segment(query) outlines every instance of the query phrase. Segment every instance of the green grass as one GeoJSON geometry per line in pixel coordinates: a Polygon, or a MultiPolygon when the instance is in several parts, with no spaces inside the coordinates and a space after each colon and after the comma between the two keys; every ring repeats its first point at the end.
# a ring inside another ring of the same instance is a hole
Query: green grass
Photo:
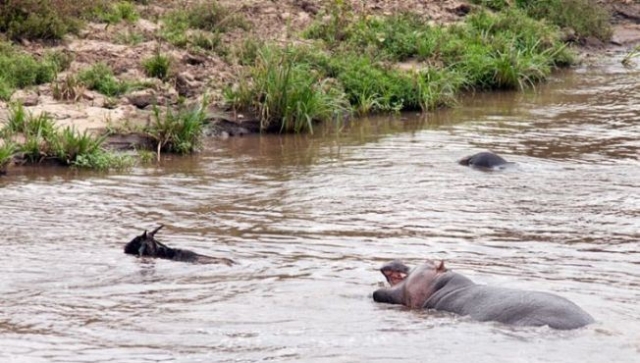
{"type": "Polygon", "coordinates": [[[82,133],[80,133],[72,127],[67,126],[52,137],[48,139],[55,157],[63,163],[67,165],[73,164],[79,156],[85,156],[94,154],[100,150],[101,146],[106,139],[106,136],[96,136],[89,134],[86,130],[82,133]]]}
{"type": "Polygon", "coordinates": [[[517,6],[521,8],[530,16],[536,19],[545,19],[550,22],[561,27],[568,27],[574,30],[579,37],[584,38],[590,36],[595,37],[603,41],[608,41],[613,33],[609,22],[612,15],[606,9],[595,0],[516,0],[517,6]]]}
{"type": "Polygon", "coordinates": [[[252,84],[245,83],[238,92],[227,92],[227,100],[232,104],[239,107],[246,107],[254,109],[260,117],[262,130],[279,130],[283,132],[295,132],[312,131],[314,121],[326,121],[341,117],[350,112],[350,108],[345,94],[337,82],[321,78],[322,74],[316,71],[302,60],[296,52],[288,49],[281,49],[275,46],[265,46],[259,50],[254,64],[251,69],[252,84]]]}
{"type": "Polygon", "coordinates": [[[14,154],[17,149],[14,143],[10,141],[5,141],[0,144],[0,175],[6,173],[7,167],[13,159],[14,154]]]}
{"type": "Polygon", "coordinates": [[[501,11],[513,7],[523,10],[529,16],[536,19],[544,20],[549,23],[564,28],[572,28],[580,39],[592,36],[603,41],[608,41],[613,33],[610,24],[611,14],[599,3],[595,0],[515,0],[514,2],[503,0],[473,0],[472,2],[496,11],[501,11]]]}
{"type": "Polygon", "coordinates": [[[13,46],[8,43],[4,43],[0,42],[0,99],[8,101],[15,90],[52,81],[56,77],[57,73],[67,68],[71,61],[69,56],[60,52],[50,52],[46,54],[42,58],[38,59],[28,54],[23,53],[13,46]]]}
{"type": "Polygon", "coordinates": [[[507,8],[497,13],[478,11],[468,16],[463,23],[446,26],[431,25],[414,14],[397,14],[385,17],[364,17],[355,15],[343,2],[337,0],[329,10],[329,17],[322,15],[303,34],[308,38],[316,40],[313,45],[281,47],[270,45],[259,46],[249,41],[235,53],[238,63],[248,65],[250,72],[237,88],[224,90],[225,99],[234,109],[250,109],[260,116],[263,130],[303,132],[312,130],[313,121],[326,121],[353,110],[360,114],[414,110],[426,111],[455,104],[457,95],[463,90],[526,89],[546,80],[554,68],[573,64],[572,54],[561,41],[559,27],[528,17],[524,11],[514,8],[507,8]]]}
{"type": "Polygon", "coordinates": [[[21,133],[25,132],[26,128],[26,123],[29,116],[26,111],[22,104],[17,104],[13,103],[9,105],[9,114],[3,129],[5,133],[11,135],[17,133],[21,133]]]}
{"type": "Polygon", "coordinates": [[[100,169],[123,168],[132,164],[133,159],[129,156],[115,154],[104,150],[102,146],[107,136],[94,136],[86,131],[81,133],[69,126],[61,130],[56,127],[52,118],[46,113],[41,113],[35,116],[27,113],[21,105],[11,105],[8,119],[3,128],[2,133],[4,138],[2,154],[11,154],[3,158],[13,158],[19,156],[22,162],[31,163],[52,162],[62,165],[85,167],[100,169]],[[14,144],[15,139],[23,141],[14,144]],[[15,138],[16,134],[22,137],[15,138]]]}
{"type": "Polygon", "coordinates": [[[120,96],[128,91],[132,86],[126,82],[117,79],[113,74],[111,68],[104,63],[98,63],[93,66],[80,72],[78,75],[78,81],[91,90],[95,90],[100,93],[110,97],[120,96]]]}
{"type": "Polygon", "coordinates": [[[161,54],[158,50],[155,55],[149,58],[144,60],[142,63],[145,73],[149,77],[154,77],[164,81],[168,80],[171,63],[171,57],[161,54]]]}
{"type": "Polygon", "coordinates": [[[207,103],[205,99],[202,104],[191,107],[187,107],[181,104],[176,111],[168,108],[163,111],[155,105],[154,110],[153,121],[146,131],[147,135],[153,139],[157,144],[157,152],[159,157],[161,151],[182,154],[191,153],[199,150],[201,146],[203,128],[206,117],[206,107],[207,103]]]}
{"type": "Polygon", "coordinates": [[[117,169],[126,169],[134,165],[135,160],[131,155],[119,154],[99,149],[92,153],[78,155],[71,165],[77,167],[82,168],[102,170],[117,169]]]}
{"type": "Polygon", "coordinates": [[[0,33],[5,33],[9,39],[14,40],[26,39],[40,41],[60,41],[67,33],[76,33],[82,28],[84,21],[93,12],[96,7],[106,4],[107,0],[10,0],[0,2],[0,33]]]}
{"type": "Polygon", "coordinates": [[[156,160],[157,156],[155,152],[148,150],[137,150],[137,155],[138,159],[141,164],[148,164],[153,162],[156,160]]]}
{"type": "Polygon", "coordinates": [[[53,81],[51,85],[52,95],[55,100],[62,101],[76,101],[80,98],[81,94],[81,87],[80,83],[75,75],[71,74],[67,74],[64,79],[53,81]]]}
{"type": "Polygon", "coordinates": [[[116,24],[124,21],[132,23],[139,19],[139,15],[134,5],[128,1],[117,1],[115,2],[106,3],[102,6],[96,7],[93,12],[93,17],[100,22],[112,24],[116,24]]]}
{"type": "MultiPolygon", "coordinates": [[[[430,26],[419,20],[415,15],[403,14],[382,18],[354,18],[348,27],[341,30],[341,44],[328,43],[337,58],[349,59],[349,54],[342,49],[346,48],[361,55],[356,61],[348,60],[342,70],[333,71],[343,81],[353,103],[354,93],[360,100],[364,97],[382,105],[381,110],[400,102],[408,108],[415,108],[415,102],[403,90],[409,82],[395,79],[404,77],[391,67],[383,68],[377,65],[381,62],[402,62],[411,59],[424,62],[429,69],[436,68],[446,72],[451,70],[464,78],[464,82],[454,82],[465,87],[482,89],[511,88],[521,89],[546,79],[553,67],[571,64],[571,54],[561,42],[558,28],[530,18],[517,9],[508,9],[496,14],[483,11],[468,16],[464,23],[447,27],[430,26]],[[367,94],[367,89],[377,95],[377,100],[372,100],[367,94]],[[350,88],[355,88],[356,92],[350,92],[350,88]]],[[[315,32],[306,32],[310,37],[315,32]]]]}
{"type": "Polygon", "coordinates": [[[220,43],[219,34],[235,28],[248,29],[248,23],[244,17],[215,2],[200,1],[180,9],[172,10],[162,17],[162,27],[160,33],[162,38],[175,46],[184,47],[191,45],[208,50],[215,50],[220,49],[220,43]],[[191,33],[194,30],[199,30],[193,37],[191,33]]]}
{"type": "Polygon", "coordinates": [[[136,45],[141,43],[145,41],[145,37],[142,32],[134,31],[130,29],[126,29],[116,34],[115,41],[117,44],[136,45]]]}

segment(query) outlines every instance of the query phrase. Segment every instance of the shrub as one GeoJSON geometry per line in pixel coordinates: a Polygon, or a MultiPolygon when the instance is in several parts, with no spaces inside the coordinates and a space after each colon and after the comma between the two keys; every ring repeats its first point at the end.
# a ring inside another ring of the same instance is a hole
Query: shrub
{"type": "Polygon", "coordinates": [[[611,15],[608,11],[595,0],[516,0],[517,6],[521,8],[530,16],[537,19],[544,19],[561,27],[568,27],[573,29],[579,37],[583,37],[593,36],[603,41],[608,41],[613,33],[609,22],[611,15]]]}
{"type": "Polygon", "coordinates": [[[93,136],[86,131],[82,133],[77,132],[74,128],[68,127],[61,130],[56,129],[54,122],[46,112],[35,116],[27,114],[21,105],[11,105],[7,123],[3,129],[9,135],[21,133],[24,139],[23,144],[15,145],[9,141],[6,134],[4,145],[12,145],[12,152],[19,151],[23,161],[31,163],[39,163],[45,160],[53,161],[65,165],[75,165],[102,169],[127,167],[127,160],[132,161],[130,157],[112,154],[102,149],[102,145],[107,136],[93,136]]]}
{"type": "Polygon", "coordinates": [[[116,34],[115,41],[119,44],[136,45],[144,41],[145,37],[143,33],[130,30],[131,29],[126,29],[116,34]]]}
{"type": "Polygon", "coordinates": [[[81,83],[89,89],[97,91],[107,96],[112,97],[121,95],[127,92],[130,87],[130,85],[125,82],[118,80],[113,74],[111,68],[104,63],[98,63],[93,66],[80,72],[78,78],[81,83]]]}
{"type": "Polygon", "coordinates": [[[97,20],[105,23],[116,24],[122,21],[133,22],[139,19],[139,15],[136,10],[135,6],[131,2],[125,1],[118,1],[113,3],[104,3],[103,6],[97,6],[93,12],[93,17],[97,20]]]}
{"type": "Polygon", "coordinates": [[[255,110],[260,116],[262,130],[278,130],[286,132],[293,132],[312,131],[312,125],[314,121],[325,121],[344,116],[351,110],[345,94],[337,82],[322,78],[322,74],[303,62],[299,62],[298,55],[291,49],[282,50],[274,46],[266,46],[259,49],[255,64],[251,68],[253,83],[235,93],[227,94],[233,100],[255,110]]]}
{"type": "Polygon", "coordinates": [[[67,165],[73,164],[79,156],[84,156],[94,154],[100,150],[101,146],[106,139],[106,135],[100,137],[91,135],[86,130],[82,133],[77,132],[74,127],[66,127],[61,131],[46,139],[50,144],[55,157],[63,163],[67,165]]]}
{"type": "Polygon", "coordinates": [[[77,79],[78,78],[71,74],[69,74],[62,80],[57,80],[52,83],[52,95],[54,99],[61,101],[77,101],[81,95],[82,87],[77,79]]]}
{"type": "Polygon", "coordinates": [[[58,72],[69,66],[70,61],[65,63],[62,53],[49,53],[40,60],[36,59],[30,55],[21,53],[9,44],[0,43],[0,99],[5,100],[9,100],[15,89],[41,84],[52,81],[58,72]]]}
{"type": "Polygon", "coordinates": [[[5,140],[4,142],[0,143],[0,175],[5,174],[7,167],[13,159],[14,154],[17,149],[14,143],[5,140]]]}
{"type": "Polygon", "coordinates": [[[84,154],[78,155],[71,165],[82,168],[96,169],[100,170],[117,169],[125,169],[131,167],[134,163],[133,157],[123,154],[118,154],[99,149],[94,152],[89,154],[84,154]]]}
{"type": "Polygon", "coordinates": [[[26,131],[26,127],[28,115],[22,104],[18,103],[13,103],[9,105],[9,111],[7,120],[5,125],[3,128],[8,134],[22,133],[26,131]]]}
{"type": "Polygon", "coordinates": [[[161,151],[183,154],[197,151],[201,145],[202,132],[206,115],[207,100],[203,100],[202,104],[192,107],[187,107],[181,104],[176,113],[168,108],[163,113],[158,106],[154,106],[154,118],[152,123],[146,132],[157,144],[158,158],[161,151]]]}
{"type": "Polygon", "coordinates": [[[143,67],[147,76],[157,78],[166,81],[169,75],[169,69],[171,64],[171,60],[168,56],[160,54],[159,50],[155,55],[143,61],[143,67]]]}
{"type": "Polygon", "coordinates": [[[303,36],[312,39],[322,39],[330,45],[334,46],[348,38],[351,26],[355,20],[355,16],[349,4],[344,1],[338,0],[332,2],[328,8],[328,19],[322,14],[318,18],[318,20],[313,23],[303,32],[303,36]]]}
{"type": "Polygon", "coordinates": [[[527,17],[521,10],[509,9],[497,14],[482,12],[471,15],[463,26],[452,28],[452,32],[459,41],[455,47],[443,47],[442,58],[454,69],[461,71],[468,79],[468,86],[485,89],[502,88],[510,89],[517,88],[522,89],[544,80],[550,74],[552,67],[572,63],[572,56],[561,42],[556,27],[548,27],[545,23],[527,17]]]}
{"type": "MultiPolygon", "coordinates": [[[[96,7],[96,0],[77,0],[73,1],[63,0],[11,0],[0,2],[0,32],[5,32],[10,39],[15,40],[23,39],[53,41],[62,39],[65,34],[78,32],[83,24],[82,19],[96,7]]],[[[97,0],[99,5],[103,0],[97,0]]]]}
{"type": "Polygon", "coordinates": [[[163,26],[161,32],[161,36],[170,43],[176,46],[183,47],[191,43],[195,40],[199,40],[197,46],[205,45],[205,49],[212,45],[216,47],[219,45],[214,43],[218,41],[216,34],[221,33],[233,28],[237,28],[248,29],[247,21],[242,16],[215,2],[199,2],[184,9],[180,9],[168,12],[163,18],[163,26]],[[196,38],[190,39],[189,29],[196,29],[214,34],[211,38],[200,35],[196,38]]]}

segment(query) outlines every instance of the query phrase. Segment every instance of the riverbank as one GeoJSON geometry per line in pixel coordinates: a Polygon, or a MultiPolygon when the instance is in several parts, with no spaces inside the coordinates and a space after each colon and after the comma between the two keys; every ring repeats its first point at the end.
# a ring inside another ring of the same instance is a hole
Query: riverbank
{"type": "MultiPolygon", "coordinates": [[[[208,100],[203,116],[209,128],[208,134],[227,136],[256,132],[265,129],[300,131],[309,129],[314,120],[345,115],[355,109],[356,113],[389,112],[404,109],[430,109],[451,104],[460,86],[481,89],[522,88],[543,80],[552,67],[567,61],[553,39],[542,50],[537,42],[529,47],[546,55],[550,52],[557,58],[527,58],[520,68],[510,64],[503,75],[493,75],[499,63],[470,62],[464,79],[450,74],[431,73],[412,87],[398,86],[414,78],[413,73],[448,67],[446,61],[456,65],[464,55],[456,50],[429,49],[426,42],[416,49],[396,49],[399,42],[415,43],[414,32],[420,23],[422,35],[466,22],[481,6],[456,0],[434,1],[327,1],[319,2],[292,0],[275,2],[253,0],[219,1],[213,9],[194,2],[143,1],[119,2],[92,16],[77,32],[64,35],[60,41],[45,43],[22,36],[12,40],[17,51],[41,60],[52,54],[66,62],[50,81],[6,91],[4,101],[0,101],[0,120],[10,119],[11,104],[20,103],[31,116],[46,113],[58,128],[72,127],[81,133],[105,135],[113,147],[132,148],[159,141],[164,137],[141,132],[169,118],[163,110],[202,104],[203,96],[208,100]],[[313,115],[306,105],[302,111],[290,112],[291,91],[273,81],[278,76],[287,87],[291,79],[299,78],[301,90],[315,89],[314,93],[296,94],[295,104],[314,104],[313,115]],[[383,22],[400,14],[411,14],[392,26],[409,24],[406,39],[387,39],[401,32],[383,22]],[[384,86],[356,83],[363,78],[381,79],[392,66],[407,72],[396,72],[384,86]],[[278,52],[267,59],[266,51],[256,54],[265,43],[274,48],[293,47],[293,60],[278,52]],[[295,65],[285,75],[269,71],[281,68],[283,60],[295,65]],[[291,126],[274,125],[264,119],[267,114],[271,119],[292,120],[291,126]],[[289,99],[278,96],[275,104],[269,104],[270,97],[283,89],[289,99]],[[262,89],[256,89],[259,75],[265,79],[262,89]],[[332,54],[347,60],[340,63],[325,54],[332,54]],[[359,54],[376,53],[368,57],[352,57],[354,51],[359,54]],[[469,85],[462,84],[472,77],[479,78],[469,85]],[[348,67],[359,62],[358,73],[348,67]],[[482,67],[487,67],[486,75],[479,72],[482,67]]],[[[560,36],[586,58],[614,46],[623,51],[640,42],[640,12],[638,3],[616,2],[604,3],[614,16],[609,19],[613,30],[610,35],[581,35],[578,25],[564,28],[560,36]]],[[[482,48],[477,53],[492,51],[507,58],[512,56],[500,48],[482,48]]],[[[498,2],[479,2],[495,8],[498,2]]],[[[421,37],[436,42],[442,42],[442,38],[421,37]]],[[[488,39],[494,45],[504,38],[488,39]]],[[[463,28],[458,36],[469,32],[463,28]]]]}

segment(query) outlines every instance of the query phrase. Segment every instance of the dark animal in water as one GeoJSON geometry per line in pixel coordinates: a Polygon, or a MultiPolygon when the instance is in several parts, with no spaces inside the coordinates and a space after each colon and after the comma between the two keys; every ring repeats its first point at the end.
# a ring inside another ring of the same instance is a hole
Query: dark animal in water
{"type": "Polygon", "coordinates": [[[459,164],[472,167],[486,169],[498,168],[509,165],[514,164],[507,161],[503,158],[496,154],[489,152],[481,152],[476,154],[468,156],[458,161],[459,164]]]}
{"type": "Polygon", "coordinates": [[[134,255],[141,257],[143,256],[167,259],[177,261],[200,263],[221,263],[229,266],[235,263],[233,260],[226,258],[220,258],[203,255],[188,250],[173,248],[169,247],[155,239],[155,234],[165,226],[161,225],[150,232],[144,231],[142,235],[137,236],[124,246],[124,253],[134,255]]]}

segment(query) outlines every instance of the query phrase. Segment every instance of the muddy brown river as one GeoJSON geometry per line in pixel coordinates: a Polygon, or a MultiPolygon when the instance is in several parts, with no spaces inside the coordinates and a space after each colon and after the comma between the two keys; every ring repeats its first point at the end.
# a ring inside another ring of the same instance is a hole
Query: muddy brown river
{"type": "Polygon", "coordinates": [[[468,95],[459,107],[420,118],[410,114],[318,129],[313,136],[267,136],[209,140],[204,151],[196,156],[167,158],[158,166],[138,167],[126,172],[101,173],[62,169],[13,168],[0,182],[0,362],[345,362],[554,362],[640,362],[640,69],[625,69],[617,56],[597,66],[586,66],[556,76],[535,92],[468,95]],[[598,323],[574,331],[516,327],[472,321],[464,317],[373,303],[371,293],[385,282],[378,269],[386,260],[402,259],[412,266],[427,258],[445,260],[449,267],[483,284],[553,292],[574,301],[595,317],[598,323]],[[144,229],[151,229],[160,223],[167,224],[157,237],[167,244],[210,255],[231,257],[240,263],[232,267],[142,259],[122,254],[123,245],[144,229]],[[482,172],[458,165],[455,160],[482,150],[494,150],[518,166],[498,172],[482,172]]]}

